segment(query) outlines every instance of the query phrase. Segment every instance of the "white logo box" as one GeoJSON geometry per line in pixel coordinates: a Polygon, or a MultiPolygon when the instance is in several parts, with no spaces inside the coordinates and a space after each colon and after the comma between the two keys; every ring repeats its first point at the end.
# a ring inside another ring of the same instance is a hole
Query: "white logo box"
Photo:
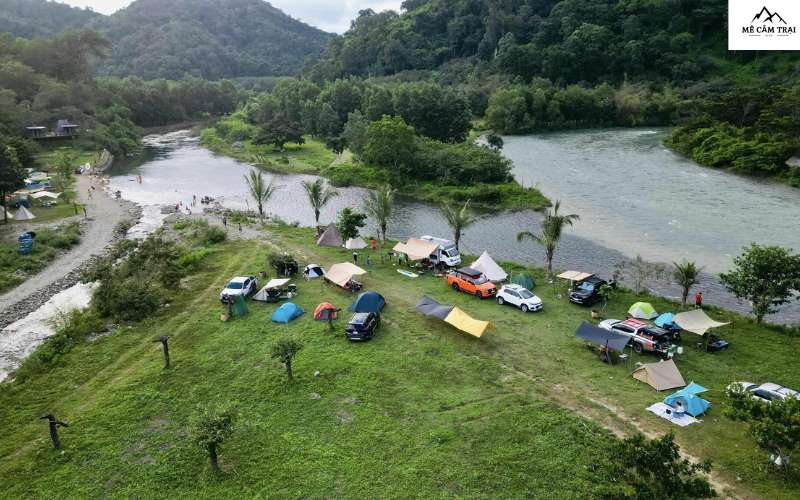
{"type": "Polygon", "coordinates": [[[728,19],[728,50],[784,50],[800,50],[800,0],[729,0],[728,19]]]}

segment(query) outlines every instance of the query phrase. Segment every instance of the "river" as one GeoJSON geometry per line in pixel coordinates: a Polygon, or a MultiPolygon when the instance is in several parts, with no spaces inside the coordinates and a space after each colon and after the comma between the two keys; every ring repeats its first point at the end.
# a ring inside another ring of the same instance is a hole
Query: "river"
{"type": "MultiPolygon", "coordinates": [[[[582,218],[563,238],[555,257],[557,267],[592,271],[608,277],[620,261],[639,255],[653,262],[670,262],[688,258],[696,261],[707,270],[701,285],[709,302],[742,312],[748,308],[726,293],[714,275],[729,268],[731,258],[752,241],[800,248],[800,195],[790,188],[773,183],[761,182],[698,166],[662,147],[664,130],[627,129],[565,132],[523,137],[506,137],[504,153],[515,163],[514,174],[523,185],[537,185],[551,200],[562,199],[564,212],[578,213],[582,218]]],[[[133,231],[145,234],[161,223],[160,204],[190,203],[193,197],[212,196],[229,208],[250,209],[243,177],[252,166],[211,152],[185,131],[146,138],[144,155],[136,161],[117,164],[111,171],[111,190],[120,190],[123,197],[144,206],[143,222],[133,231]]],[[[536,231],[542,215],[533,211],[486,211],[463,237],[462,250],[475,255],[487,249],[495,258],[539,265],[543,262],[542,250],[530,243],[516,243],[515,235],[522,229],[536,231]]],[[[400,238],[430,234],[447,236],[451,233],[436,207],[401,197],[390,225],[390,236],[400,238]]],[[[267,174],[280,188],[266,210],[285,221],[309,226],[315,223],[300,182],[315,178],[305,175],[267,174]]],[[[367,191],[361,188],[341,188],[340,195],[322,212],[321,223],[332,222],[340,208],[360,206],[367,191]]],[[[769,319],[778,323],[800,322],[800,306],[795,303],[769,319]]],[[[653,291],[674,298],[678,292],[674,285],[663,281],[650,284],[653,291]]]]}

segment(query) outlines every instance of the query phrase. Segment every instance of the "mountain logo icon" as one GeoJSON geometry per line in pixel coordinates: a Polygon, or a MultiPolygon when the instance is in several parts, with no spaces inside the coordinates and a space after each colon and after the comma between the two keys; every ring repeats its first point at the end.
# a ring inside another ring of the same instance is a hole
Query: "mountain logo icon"
{"type": "Polygon", "coordinates": [[[780,16],[778,12],[771,12],[765,5],[760,12],[756,14],[751,22],[751,24],[758,20],[761,20],[763,24],[769,22],[774,24],[776,20],[784,24],[787,24],[785,20],[780,16]]]}

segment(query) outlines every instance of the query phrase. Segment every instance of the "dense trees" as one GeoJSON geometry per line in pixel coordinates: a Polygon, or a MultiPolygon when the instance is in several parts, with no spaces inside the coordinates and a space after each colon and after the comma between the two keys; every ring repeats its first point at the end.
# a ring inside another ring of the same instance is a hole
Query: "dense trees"
{"type": "Polygon", "coordinates": [[[795,299],[800,291],[800,256],[782,247],[776,246],[763,246],[753,243],[744,253],[734,259],[732,271],[720,275],[721,280],[728,290],[738,298],[747,300],[752,305],[752,312],[759,324],[767,314],[777,312],[781,306],[795,299]]]}
{"type": "Polygon", "coordinates": [[[0,0],[0,32],[8,32],[18,37],[30,38],[52,36],[68,29],[81,27],[102,16],[90,10],[71,7],[63,3],[44,0],[0,0]]]}
{"type": "Polygon", "coordinates": [[[528,80],[535,76],[543,76],[564,84],[587,82],[593,84],[601,82],[621,83],[626,80],[653,80],[680,84],[696,79],[710,63],[698,47],[715,49],[723,47],[724,40],[717,33],[725,22],[726,4],[723,0],[690,0],[679,2],[623,0],[496,0],[481,2],[470,0],[404,1],[405,13],[362,11],[349,32],[329,45],[327,56],[310,72],[315,79],[333,79],[348,75],[372,76],[389,75],[408,70],[429,70],[455,60],[468,60],[477,66],[490,66],[492,70],[528,80]]]}

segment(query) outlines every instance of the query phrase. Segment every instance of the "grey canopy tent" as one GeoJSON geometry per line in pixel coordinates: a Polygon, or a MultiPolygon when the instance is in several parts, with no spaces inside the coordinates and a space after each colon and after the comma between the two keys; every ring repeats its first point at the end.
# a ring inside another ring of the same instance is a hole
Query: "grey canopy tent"
{"type": "Polygon", "coordinates": [[[623,352],[629,341],[629,337],[612,332],[592,325],[584,321],[576,332],[576,336],[591,343],[614,351],[623,352]]]}
{"type": "Polygon", "coordinates": [[[342,247],[343,241],[340,233],[338,229],[335,224],[331,223],[326,229],[320,237],[317,242],[317,246],[332,247],[342,247]]]}
{"type": "Polygon", "coordinates": [[[416,306],[417,311],[429,317],[434,317],[443,321],[448,317],[454,307],[453,305],[444,305],[433,299],[425,295],[416,306]]]}

